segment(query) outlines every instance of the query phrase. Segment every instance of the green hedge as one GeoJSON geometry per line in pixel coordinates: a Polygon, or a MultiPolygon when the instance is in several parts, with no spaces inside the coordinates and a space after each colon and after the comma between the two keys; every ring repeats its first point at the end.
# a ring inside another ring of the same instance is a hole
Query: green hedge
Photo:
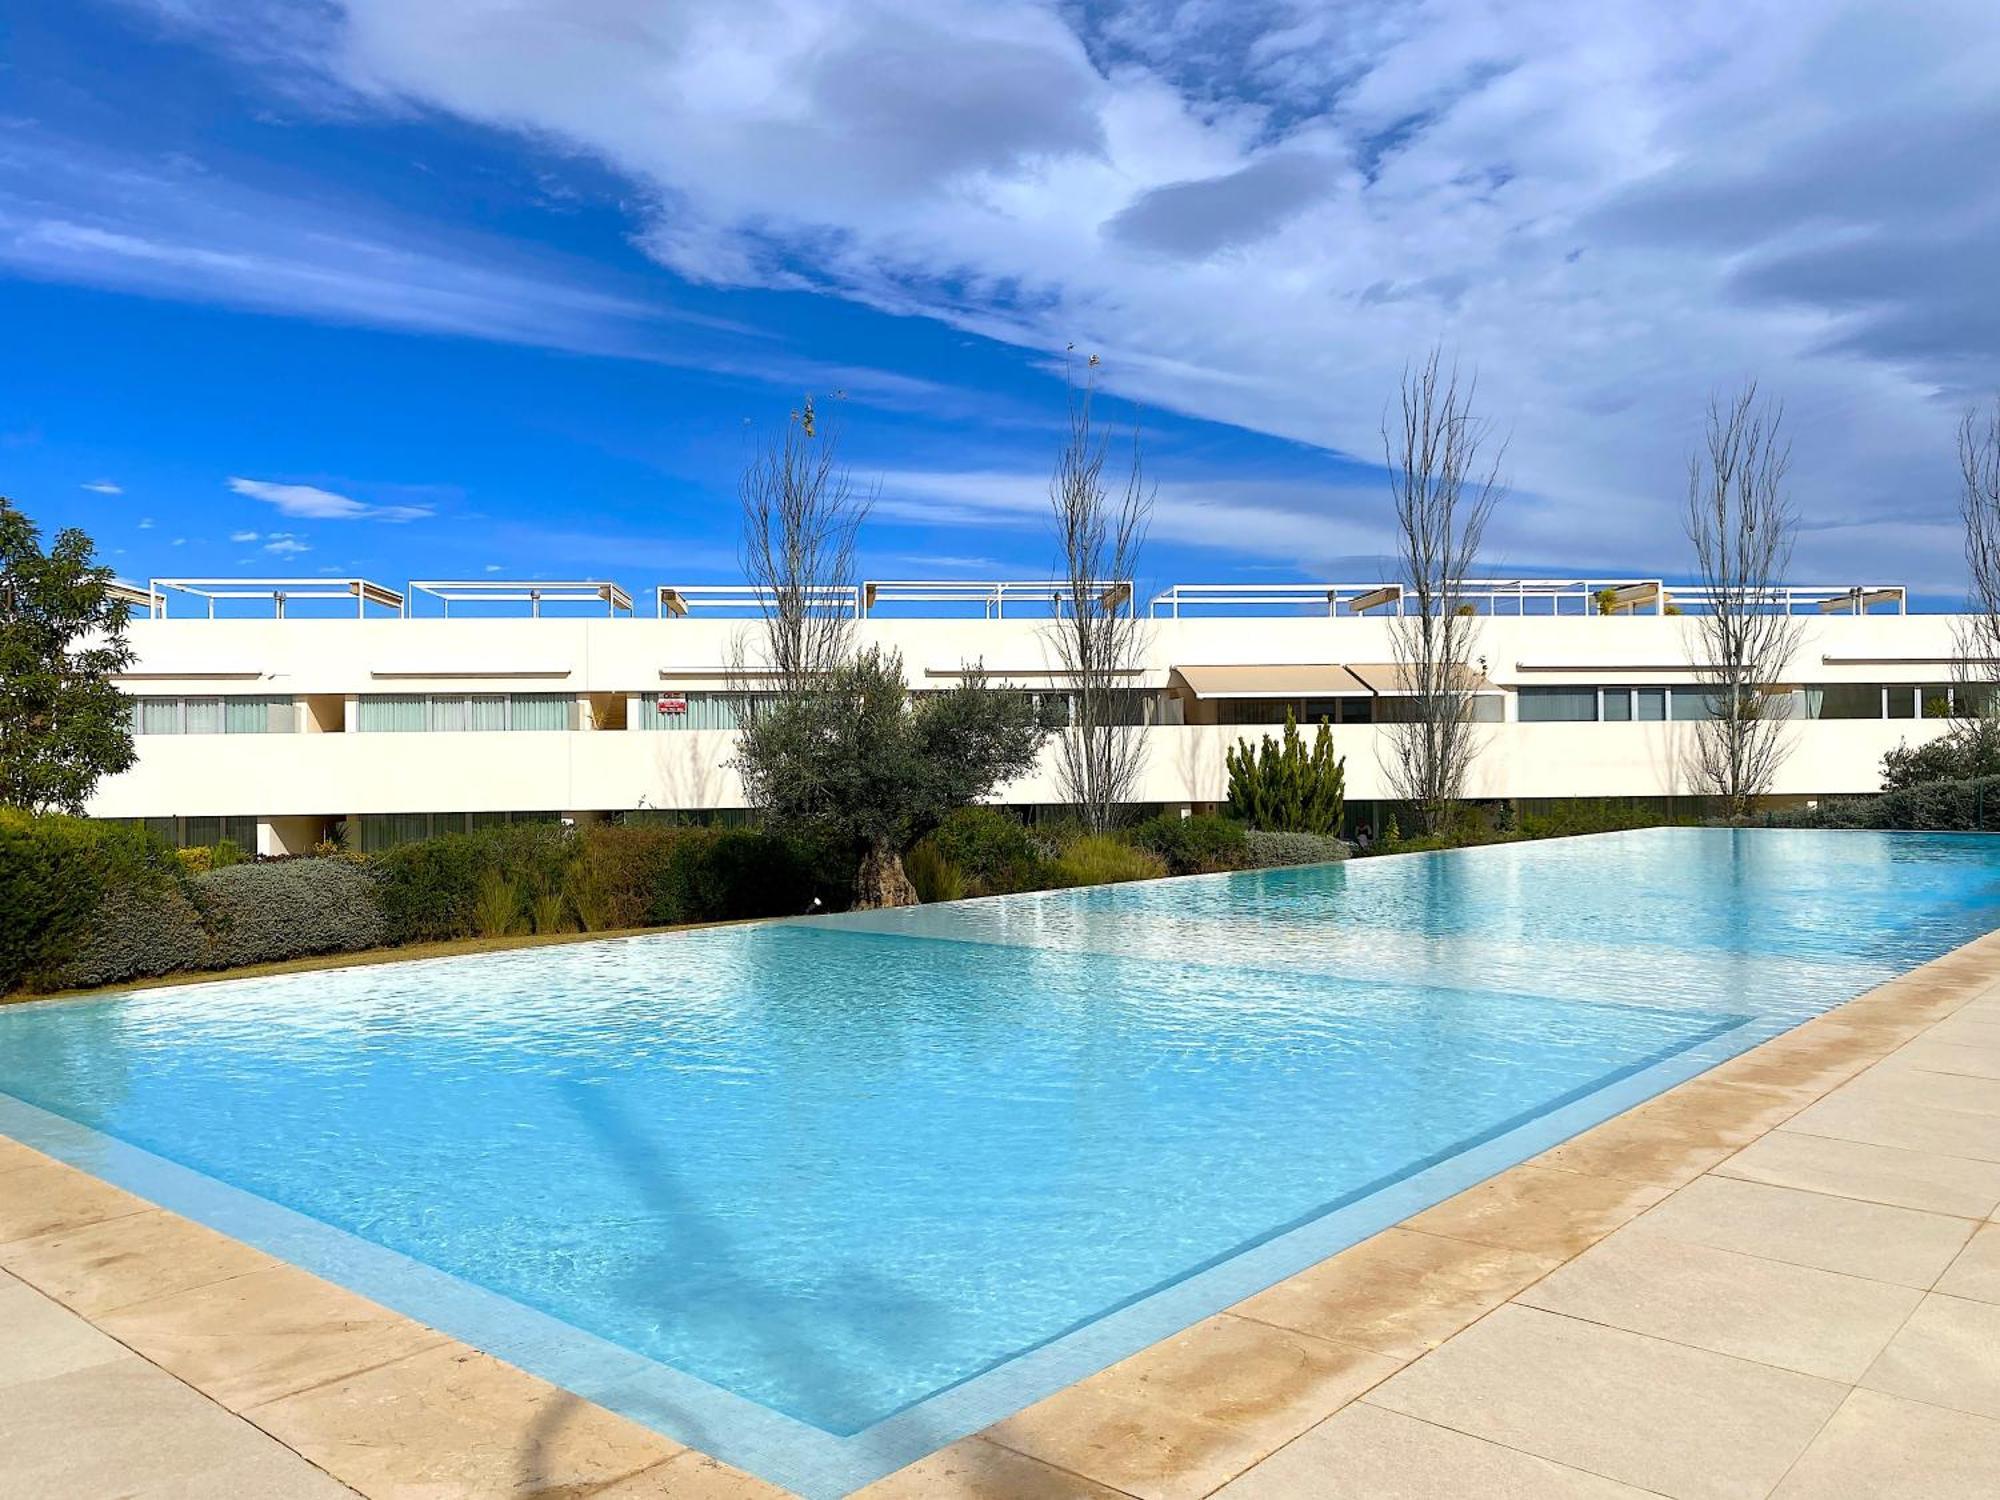
{"type": "Polygon", "coordinates": [[[968,895],[992,895],[1037,889],[1052,883],[1045,855],[1022,822],[1005,811],[987,806],[968,806],[948,814],[931,838],[939,855],[962,875],[968,895]]]}
{"type": "Polygon", "coordinates": [[[2000,775],[1980,778],[1919,784],[1875,796],[1824,800],[1816,807],[1773,813],[1767,821],[1773,826],[1799,828],[1849,828],[1936,831],[1970,831],[2000,828],[2000,775]]]}
{"type": "Polygon", "coordinates": [[[1244,827],[1233,819],[1211,814],[1182,817],[1169,813],[1153,817],[1134,826],[1128,836],[1134,845],[1159,857],[1172,875],[1222,872],[1244,868],[1253,862],[1244,827]]]}
{"type": "Polygon", "coordinates": [[[122,885],[107,890],[93,906],[85,931],[61,961],[27,976],[32,989],[50,990],[118,984],[203,967],[210,940],[201,914],[185,886],[171,882],[154,885],[122,885]]]}
{"type": "Polygon", "coordinates": [[[1306,833],[1251,831],[1244,834],[1249,865],[1258,868],[1289,867],[1333,862],[1346,859],[1350,852],[1347,844],[1337,837],[1306,833]]]}
{"type": "Polygon", "coordinates": [[[378,895],[379,879],[365,864],[342,858],[314,858],[226,867],[195,878],[190,883],[209,935],[201,967],[222,968],[379,947],[387,941],[388,927],[378,895]]]}
{"type": "Polygon", "coordinates": [[[184,877],[170,845],[137,827],[57,815],[35,817],[12,809],[0,809],[0,994],[31,978],[48,988],[42,977],[55,973],[89,940],[100,924],[94,915],[108,896],[125,892],[156,894],[179,888],[184,877]]]}

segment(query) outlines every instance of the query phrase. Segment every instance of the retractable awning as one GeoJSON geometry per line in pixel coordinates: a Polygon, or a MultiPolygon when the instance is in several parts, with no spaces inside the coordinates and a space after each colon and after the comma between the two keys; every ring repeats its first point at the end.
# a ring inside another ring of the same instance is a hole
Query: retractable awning
{"type": "Polygon", "coordinates": [[[1307,697],[1367,696],[1372,691],[1348,669],[1338,664],[1180,665],[1174,670],[1197,699],[1285,699],[1307,697]]]}
{"type": "MultiPolygon", "coordinates": [[[[1413,696],[1408,667],[1394,663],[1347,664],[1346,670],[1364,685],[1369,692],[1377,696],[1413,696]]],[[[1482,673],[1466,667],[1458,686],[1460,691],[1479,693],[1501,691],[1482,673]]]]}

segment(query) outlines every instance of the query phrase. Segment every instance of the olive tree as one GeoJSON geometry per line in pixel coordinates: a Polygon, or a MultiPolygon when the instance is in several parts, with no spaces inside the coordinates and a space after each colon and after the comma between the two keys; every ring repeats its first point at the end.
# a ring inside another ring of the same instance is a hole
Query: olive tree
{"type": "Polygon", "coordinates": [[[113,595],[111,570],[95,562],[92,542],[81,529],[63,529],[45,553],[38,528],[10,501],[0,497],[0,804],[38,812],[79,812],[101,778],[127,769],[136,761],[127,700],[113,680],[134,658],[126,633],[128,605],[113,595]]]}
{"type": "Polygon", "coordinates": [[[909,691],[900,655],[869,646],[824,673],[808,691],[779,697],[743,723],[736,760],[751,801],[775,827],[858,847],[862,855],[853,898],[858,908],[913,904],[917,897],[901,861],[905,851],[953,810],[980,800],[1032,767],[1048,732],[1029,694],[990,686],[978,668],[967,668],[956,688],[919,694],[909,691]]]}

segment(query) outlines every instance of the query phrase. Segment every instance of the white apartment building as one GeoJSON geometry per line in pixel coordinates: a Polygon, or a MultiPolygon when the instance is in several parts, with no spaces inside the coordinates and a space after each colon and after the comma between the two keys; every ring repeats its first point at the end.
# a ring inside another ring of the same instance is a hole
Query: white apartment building
{"type": "MultiPolygon", "coordinates": [[[[364,849],[510,817],[588,819],[643,810],[725,816],[744,801],[731,761],[737,703],[728,668],[735,644],[756,637],[758,601],[748,588],[659,587],[646,613],[613,583],[423,582],[399,592],[361,579],[176,580],[127,588],[137,658],[121,685],[133,698],[138,764],[101,784],[87,811],[102,818],[145,819],[186,845],[229,837],[266,855],[299,851],[340,831],[364,849]]],[[[1707,712],[1699,681],[1699,592],[1630,580],[1484,581],[1472,591],[1481,744],[1467,793],[1476,799],[1675,798],[1695,793],[1685,769],[1694,720],[1707,712]]],[[[1136,801],[1201,811],[1226,800],[1225,749],[1295,712],[1302,725],[1331,722],[1357,820],[1393,796],[1384,737],[1401,691],[1391,633],[1402,595],[1393,583],[1176,587],[1140,604],[1122,584],[1106,593],[1141,616],[1142,658],[1130,684],[1147,751],[1136,801]]],[[[1876,790],[1884,752],[1940,734],[1952,709],[1955,616],[1909,612],[1899,587],[1782,588],[1767,603],[1798,618],[1799,646],[1789,666],[1789,750],[1773,792],[1785,801],[1876,790]]],[[[825,605],[854,615],[857,640],[899,651],[913,690],[950,687],[975,663],[993,680],[1057,692],[1065,685],[1053,639],[1049,583],[879,582],[827,594],[825,605]]],[[[1049,751],[1039,771],[1003,789],[998,801],[1031,809],[1061,802],[1049,751]]]]}

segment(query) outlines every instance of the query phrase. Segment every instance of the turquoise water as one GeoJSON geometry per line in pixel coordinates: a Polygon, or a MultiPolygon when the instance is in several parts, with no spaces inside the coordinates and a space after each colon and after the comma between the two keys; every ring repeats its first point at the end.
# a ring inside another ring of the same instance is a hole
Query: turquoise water
{"type": "Polygon", "coordinates": [[[2000,924],[2000,840],[1960,836],[1659,829],[1597,838],[987,901],[211,985],[0,1010],[0,1092],[433,1267],[825,1433],[848,1437],[1296,1227],[1700,1046],[1749,1044],[2000,924]]]}

